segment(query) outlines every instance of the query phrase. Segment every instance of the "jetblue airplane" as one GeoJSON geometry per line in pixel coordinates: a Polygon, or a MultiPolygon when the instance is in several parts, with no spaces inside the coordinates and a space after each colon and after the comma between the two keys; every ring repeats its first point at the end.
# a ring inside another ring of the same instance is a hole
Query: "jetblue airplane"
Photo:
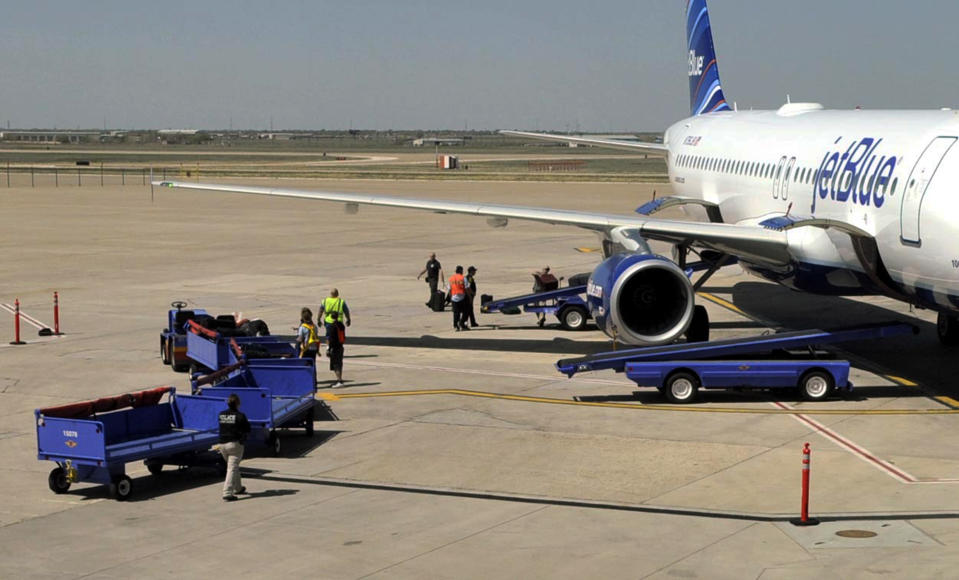
{"type": "Polygon", "coordinates": [[[705,309],[695,305],[695,290],[717,269],[733,261],[755,275],[798,290],[831,295],[883,295],[938,312],[938,336],[944,344],[959,344],[959,243],[959,144],[959,110],[907,111],[827,110],[817,103],[788,103],[773,111],[737,111],[731,107],[721,86],[706,0],[687,1],[688,68],[691,116],[667,128],[662,144],[508,131],[503,133],[524,137],[664,154],[674,195],[647,203],[630,216],[516,206],[412,199],[384,196],[162,181],[162,186],[345,202],[349,210],[364,204],[486,216],[491,226],[504,226],[510,218],[574,226],[596,231],[601,236],[605,259],[593,271],[588,284],[588,302],[597,324],[611,337],[630,344],[643,345],[670,343],[685,333],[691,341],[709,335],[705,309]],[[711,265],[694,286],[687,274],[687,255],[696,252],[711,265]],[[672,259],[652,253],[648,240],[667,241],[676,247],[672,259]],[[680,205],[691,221],[658,219],[655,212],[680,205]]]}

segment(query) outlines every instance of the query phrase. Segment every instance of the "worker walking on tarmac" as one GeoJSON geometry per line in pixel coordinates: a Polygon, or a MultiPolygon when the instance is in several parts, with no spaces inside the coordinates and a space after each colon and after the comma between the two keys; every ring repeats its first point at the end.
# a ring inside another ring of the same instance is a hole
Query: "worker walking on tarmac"
{"type": "MultiPolygon", "coordinates": [[[[558,289],[559,282],[551,272],[548,264],[541,271],[533,272],[532,275],[534,277],[533,292],[536,293],[544,292],[558,289]]],[[[537,313],[538,326],[543,327],[546,320],[546,315],[543,311],[537,313]]]]}
{"type": "Polygon", "coordinates": [[[449,280],[450,292],[450,300],[452,304],[453,316],[453,325],[455,331],[468,330],[466,323],[466,309],[469,298],[468,293],[468,289],[461,265],[456,265],[455,274],[451,276],[449,280]]]}
{"type": "Polygon", "coordinates": [[[339,319],[339,313],[334,311],[330,315],[334,322],[328,326],[327,342],[328,346],[328,356],[330,363],[330,370],[334,372],[337,380],[333,383],[332,388],[341,387],[345,385],[342,378],[345,336],[345,326],[339,319]]]}
{"type": "Polygon", "coordinates": [[[329,334],[330,326],[334,323],[334,318],[330,315],[334,312],[338,313],[338,319],[344,322],[346,326],[350,326],[351,322],[350,311],[345,301],[339,297],[338,288],[332,288],[329,297],[325,298],[319,309],[317,317],[318,321],[322,321],[326,327],[326,333],[329,334]]]}
{"type": "Polygon", "coordinates": [[[477,287],[475,279],[476,267],[471,265],[468,269],[465,277],[468,297],[466,304],[466,311],[463,322],[466,326],[467,320],[471,327],[475,328],[479,326],[476,320],[474,306],[475,296],[476,298],[477,287]]]}
{"type": "Polygon", "coordinates": [[[241,477],[239,465],[244,453],[244,444],[251,429],[246,415],[239,410],[240,399],[235,393],[229,395],[226,402],[229,409],[220,412],[218,416],[219,432],[219,450],[225,461],[227,468],[222,497],[224,501],[236,501],[236,494],[244,494],[246,489],[241,483],[241,477]]]}
{"type": "Polygon", "coordinates": [[[320,343],[320,334],[315,323],[314,325],[312,311],[307,306],[301,309],[301,323],[299,327],[296,342],[298,346],[300,358],[310,358],[315,362],[318,354],[320,343]]]}
{"type": "Polygon", "coordinates": [[[427,283],[429,284],[430,292],[429,299],[426,303],[427,307],[431,307],[438,288],[438,283],[444,276],[441,264],[436,258],[436,253],[431,253],[430,258],[421,272],[417,277],[418,281],[425,273],[427,283]]]}

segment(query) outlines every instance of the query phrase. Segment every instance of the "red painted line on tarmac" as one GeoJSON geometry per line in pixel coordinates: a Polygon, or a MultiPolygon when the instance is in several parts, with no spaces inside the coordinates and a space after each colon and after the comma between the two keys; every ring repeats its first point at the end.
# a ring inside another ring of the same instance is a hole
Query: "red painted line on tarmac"
{"type": "MultiPolygon", "coordinates": [[[[820,434],[853,454],[864,461],[875,466],[899,481],[909,484],[946,484],[959,483],[959,478],[918,478],[894,466],[878,457],[871,452],[847,439],[819,422],[805,415],[794,413],[793,418],[808,425],[820,434]]],[[[796,410],[790,406],[780,402],[774,402],[773,405],[785,410],[796,410]]]]}
{"type": "MultiPolygon", "coordinates": [[[[893,466],[862,447],[850,441],[824,425],[802,414],[791,415],[797,420],[806,424],[825,437],[849,451],[861,459],[879,468],[893,477],[905,483],[918,483],[919,479],[893,466]]],[[[791,406],[775,401],[773,405],[785,410],[794,410],[791,406]]]]}

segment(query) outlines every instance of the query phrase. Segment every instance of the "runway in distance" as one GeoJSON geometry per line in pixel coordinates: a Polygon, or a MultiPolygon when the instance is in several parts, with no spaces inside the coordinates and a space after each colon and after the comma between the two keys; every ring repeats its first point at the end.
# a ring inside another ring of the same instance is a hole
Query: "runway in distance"
{"type": "Polygon", "coordinates": [[[697,252],[709,266],[696,283],[697,288],[717,269],[734,260],[749,272],[797,290],[830,295],[884,295],[938,312],[938,336],[944,344],[959,344],[959,154],[959,110],[828,110],[816,103],[787,103],[775,111],[736,111],[727,101],[720,80],[706,0],[690,0],[687,5],[688,68],[691,116],[668,127],[661,144],[507,131],[510,135],[664,154],[674,195],[647,203],[630,216],[503,205],[423,200],[385,196],[162,181],[169,187],[279,196],[416,209],[487,216],[490,226],[504,226],[510,218],[582,227],[600,234],[605,258],[592,273],[588,287],[588,301],[597,324],[605,333],[631,345],[668,344],[685,333],[692,340],[709,333],[705,309],[695,306],[694,286],[686,272],[688,253],[697,252]],[[657,211],[679,205],[694,222],[653,218],[657,211]],[[677,247],[672,258],[651,253],[647,240],[667,241],[677,247]]]}

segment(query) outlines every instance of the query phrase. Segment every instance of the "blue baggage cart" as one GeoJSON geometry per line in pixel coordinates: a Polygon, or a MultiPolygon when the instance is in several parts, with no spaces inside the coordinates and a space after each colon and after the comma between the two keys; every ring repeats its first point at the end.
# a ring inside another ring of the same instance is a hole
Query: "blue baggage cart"
{"type": "Polygon", "coordinates": [[[852,390],[852,384],[848,381],[850,365],[849,360],[836,360],[833,353],[819,349],[822,345],[914,334],[919,330],[911,324],[890,322],[824,331],[819,329],[786,332],[750,337],[646,347],[601,353],[557,361],[556,369],[570,377],[579,373],[606,370],[621,372],[640,386],[654,386],[673,403],[690,403],[696,400],[699,389],[728,388],[797,388],[804,399],[811,401],[825,400],[834,389],[852,390]]]}
{"type": "Polygon", "coordinates": [[[235,392],[240,397],[245,410],[247,398],[267,398],[269,411],[255,418],[249,417],[252,426],[251,441],[265,443],[275,456],[281,453],[281,443],[277,430],[302,426],[307,436],[313,436],[317,406],[325,406],[324,402],[315,400],[316,387],[315,368],[310,359],[256,359],[249,361],[242,360],[207,376],[197,378],[193,382],[194,391],[206,397],[217,397],[223,399],[235,392]]]}
{"type": "MultiPolygon", "coordinates": [[[[190,395],[177,395],[171,386],[143,391],[36,410],[38,459],[53,461],[58,465],[49,473],[48,484],[54,493],[66,493],[73,483],[84,481],[110,485],[111,494],[120,501],[129,498],[133,490],[133,482],[125,472],[126,463],[143,460],[151,473],[158,474],[164,465],[185,466],[216,463],[216,458],[207,452],[218,440],[218,413],[226,407],[221,397],[190,395]],[[168,396],[168,402],[160,402],[164,395],[168,396]]],[[[252,421],[264,421],[271,414],[268,395],[244,401],[244,411],[252,421]]]]}

